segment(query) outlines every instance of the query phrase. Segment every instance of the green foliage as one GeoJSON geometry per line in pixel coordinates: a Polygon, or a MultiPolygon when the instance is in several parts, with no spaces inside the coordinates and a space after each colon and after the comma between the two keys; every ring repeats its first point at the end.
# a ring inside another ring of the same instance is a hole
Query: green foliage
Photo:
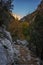
{"type": "Polygon", "coordinates": [[[22,25],[23,33],[26,37],[28,34],[28,27],[27,22],[23,22],[22,25]]]}
{"type": "Polygon", "coordinates": [[[11,18],[11,14],[10,14],[12,10],[12,6],[13,8],[12,4],[13,0],[1,0],[0,3],[0,26],[2,26],[2,24],[7,25],[11,18]]]}
{"type": "Polygon", "coordinates": [[[38,51],[36,51],[38,54],[37,55],[40,56],[43,48],[43,15],[41,15],[39,13],[37,13],[36,17],[33,23],[32,23],[32,25],[31,25],[31,33],[30,33],[31,40],[30,41],[31,41],[31,43],[33,43],[35,45],[38,51]],[[39,52],[39,53],[38,52],[39,52]]]}
{"type": "Polygon", "coordinates": [[[24,21],[22,24],[22,29],[23,35],[24,35],[26,40],[29,42],[30,40],[30,30],[29,23],[24,21]]]}
{"type": "Polygon", "coordinates": [[[12,31],[12,35],[11,33],[13,40],[13,41],[18,39],[17,31],[13,33],[12,31]]]}
{"type": "Polygon", "coordinates": [[[28,34],[28,28],[23,28],[23,33],[26,37],[28,34]]]}
{"type": "Polygon", "coordinates": [[[12,5],[13,0],[2,0],[0,1],[0,5],[4,10],[8,11],[12,11],[11,10],[13,7],[13,3],[12,5]]]}

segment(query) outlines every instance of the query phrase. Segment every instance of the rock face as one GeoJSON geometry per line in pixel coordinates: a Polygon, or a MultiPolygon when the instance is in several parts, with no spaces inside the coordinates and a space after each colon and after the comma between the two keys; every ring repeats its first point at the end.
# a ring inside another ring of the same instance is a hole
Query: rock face
{"type": "Polygon", "coordinates": [[[29,43],[25,40],[17,40],[17,43],[20,45],[27,46],[29,43]]]}
{"type": "Polygon", "coordinates": [[[12,42],[12,41],[9,31],[8,33],[5,29],[1,28],[0,29],[0,65],[11,65],[13,62],[13,49],[11,44],[12,42]]]}
{"type": "Polygon", "coordinates": [[[33,53],[29,50],[28,49],[28,48],[22,45],[13,45],[14,49],[15,57],[14,56],[14,61],[15,61],[17,65],[40,65],[40,59],[34,56],[34,54],[31,54],[33,53]]]}
{"type": "Polygon", "coordinates": [[[43,0],[42,0],[38,7],[39,12],[40,11],[43,11],[43,0]]]}
{"type": "Polygon", "coordinates": [[[24,22],[25,21],[29,22],[31,24],[35,19],[37,13],[39,12],[39,14],[43,14],[43,0],[41,0],[41,2],[38,6],[36,10],[30,14],[27,15],[22,18],[21,19],[20,21],[24,22]]]}
{"type": "MultiPolygon", "coordinates": [[[[21,41],[22,44],[14,44],[14,43],[12,43],[12,39],[10,35],[11,34],[4,29],[3,28],[0,28],[0,65],[40,65],[40,59],[36,57],[33,57],[34,56],[31,52],[26,46],[27,41],[25,40],[24,41],[21,41]],[[24,43],[25,41],[26,43],[24,43]],[[25,45],[25,46],[24,45],[25,45]]],[[[20,41],[20,40],[19,41],[20,41]]],[[[19,43],[20,43],[20,42],[19,43]]]]}

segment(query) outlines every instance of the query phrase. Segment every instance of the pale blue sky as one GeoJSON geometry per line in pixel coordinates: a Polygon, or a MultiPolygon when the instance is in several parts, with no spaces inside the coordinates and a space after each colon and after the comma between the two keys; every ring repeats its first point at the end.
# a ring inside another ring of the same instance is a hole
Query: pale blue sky
{"type": "Polygon", "coordinates": [[[13,4],[14,2],[14,6],[13,13],[23,16],[24,16],[34,11],[37,7],[41,0],[14,0],[13,4]]]}

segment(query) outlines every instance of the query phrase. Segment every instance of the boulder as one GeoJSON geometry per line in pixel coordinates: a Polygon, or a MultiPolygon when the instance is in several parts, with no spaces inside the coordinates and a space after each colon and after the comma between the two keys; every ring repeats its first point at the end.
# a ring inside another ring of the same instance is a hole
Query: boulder
{"type": "Polygon", "coordinates": [[[17,43],[21,45],[26,46],[29,44],[26,40],[17,40],[17,43]]]}
{"type": "Polygon", "coordinates": [[[11,45],[12,41],[10,33],[5,30],[6,29],[0,28],[0,65],[11,65],[14,61],[13,57],[14,55],[13,48],[12,47],[12,43],[11,45]]]}

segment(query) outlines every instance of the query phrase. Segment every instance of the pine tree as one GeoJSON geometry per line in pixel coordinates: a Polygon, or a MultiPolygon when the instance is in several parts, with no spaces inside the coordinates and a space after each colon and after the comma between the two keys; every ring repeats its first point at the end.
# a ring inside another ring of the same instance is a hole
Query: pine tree
{"type": "Polygon", "coordinates": [[[6,25],[9,20],[11,16],[11,14],[10,14],[12,10],[13,6],[13,2],[12,4],[13,0],[0,0],[0,25],[5,24],[6,25]]]}

